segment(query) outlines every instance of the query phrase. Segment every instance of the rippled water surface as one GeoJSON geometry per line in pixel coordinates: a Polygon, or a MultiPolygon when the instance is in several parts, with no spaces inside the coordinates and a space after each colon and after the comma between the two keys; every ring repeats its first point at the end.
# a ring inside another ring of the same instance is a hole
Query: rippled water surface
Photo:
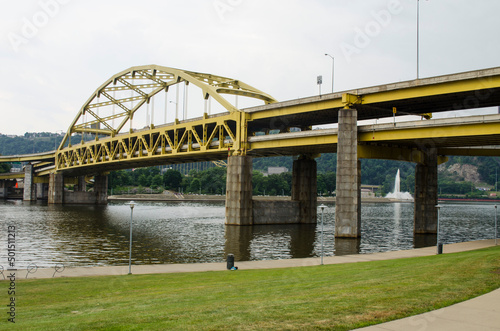
{"type": "MultiPolygon", "coordinates": [[[[133,210],[133,264],[215,262],[223,262],[228,253],[235,254],[236,261],[310,257],[321,255],[321,213],[318,213],[318,225],[295,225],[239,227],[224,225],[224,202],[191,203],[185,202],[139,202],[133,210]]],[[[111,203],[107,206],[66,205],[62,206],[16,201],[0,201],[0,265],[7,265],[7,225],[16,226],[16,252],[17,266],[23,268],[33,262],[39,267],[49,267],[59,263],[72,266],[124,265],[128,263],[130,207],[122,203],[111,203]]],[[[362,205],[362,239],[334,239],[334,204],[328,205],[324,213],[324,256],[358,253],[365,253],[404,249],[436,244],[436,236],[413,236],[413,203],[368,203],[362,205]]],[[[443,243],[449,243],[494,238],[494,204],[443,204],[440,212],[441,236],[443,243]]]]}

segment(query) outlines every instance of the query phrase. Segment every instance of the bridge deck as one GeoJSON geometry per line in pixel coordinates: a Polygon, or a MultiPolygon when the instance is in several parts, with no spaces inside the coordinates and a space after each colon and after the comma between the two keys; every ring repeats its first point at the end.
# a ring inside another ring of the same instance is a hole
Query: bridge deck
{"type": "MultiPolygon", "coordinates": [[[[66,172],[69,176],[104,172],[112,170],[154,165],[219,160],[234,152],[257,156],[290,155],[336,152],[337,137],[335,129],[310,130],[311,126],[338,123],[338,110],[347,107],[358,109],[358,120],[391,117],[396,108],[396,116],[495,106],[500,106],[500,68],[495,68],[389,84],[276,103],[245,109],[241,112],[232,112],[183,121],[131,132],[121,133],[82,144],[61,148],[56,153],[51,152],[28,155],[0,156],[0,162],[36,162],[35,171],[39,174],[47,174],[56,170],[66,172]],[[302,128],[301,132],[285,133],[291,127],[302,128]],[[271,129],[282,133],[274,135],[267,134],[271,129]],[[265,132],[266,136],[254,136],[258,132],[265,132]]],[[[458,152],[457,147],[468,147],[500,145],[500,116],[481,116],[477,117],[409,122],[360,126],[358,140],[361,146],[409,149],[423,145],[440,148],[443,153],[458,152]]],[[[497,155],[497,150],[489,148],[487,152],[497,155]]]]}
{"type": "Polygon", "coordinates": [[[353,106],[358,110],[358,119],[362,120],[389,117],[393,115],[393,107],[397,109],[396,116],[411,115],[496,106],[500,106],[500,67],[488,69],[428,78],[357,89],[276,103],[243,110],[250,114],[249,131],[259,131],[265,129],[279,129],[286,126],[291,127],[298,127],[334,123],[338,123],[338,110],[346,105],[342,101],[342,94],[351,94],[359,97],[353,106]]]}

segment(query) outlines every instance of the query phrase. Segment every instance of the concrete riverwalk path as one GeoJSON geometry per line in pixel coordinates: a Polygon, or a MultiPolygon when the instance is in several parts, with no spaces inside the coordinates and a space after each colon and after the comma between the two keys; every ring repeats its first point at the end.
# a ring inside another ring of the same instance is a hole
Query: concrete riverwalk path
{"type": "MultiPolygon", "coordinates": [[[[485,295],[457,304],[437,310],[422,314],[361,329],[369,331],[398,330],[500,330],[500,288],[485,295]]],[[[17,270],[17,278],[26,278],[33,279],[46,278],[124,275],[128,274],[128,266],[108,266],[104,267],[74,267],[57,270],[53,268],[24,270],[17,270]]],[[[337,264],[397,259],[435,255],[437,251],[436,247],[425,247],[416,249],[378,253],[324,257],[324,264],[337,264]]],[[[219,271],[226,270],[226,262],[219,263],[169,264],[147,265],[132,265],[132,274],[143,274],[219,271]]],[[[320,265],[320,258],[296,259],[234,262],[236,266],[241,270],[283,268],[320,265]]],[[[443,254],[474,250],[494,246],[496,240],[481,240],[477,241],[444,245],[443,254]]]]}
{"type": "MultiPolygon", "coordinates": [[[[382,253],[360,254],[324,257],[324,264],[337,264],[386,260],[426,256],[436,255],[437,251],[436,247],[429,247],[407,250],[383,252],[382,253]]],[[[60,277],[80,277],[91,276],[124,275],[128,274],[128,265],[121,266],[83,267],[72,267],[66,268],[60,272],[56,272],[54,268],[40,268],[36,271],[32,269],[26,277],[30,279],[60,277]]],[[[176,273],[185,272],[194,272],[221,271],[226,270],[227,262],[219,262],[217,263],[162,264],[138,265],[132,265],[132,274],[176,273]]],[[[236,261],[235,264],[240,270],[257,269],[288,268],[291,267],[312,266],[320,264],[320,258],[296,258],[294,259],[251,261],[236,261]]],[[[489,247],[495,245],[495,240],[480,240],[469,242],[459,243],[444,245],[443,250],[443,254],[461,252],[489,247]]],[[[25,278],[28,270],[24,269],[17,271],[17,278],[25,278]]]]}

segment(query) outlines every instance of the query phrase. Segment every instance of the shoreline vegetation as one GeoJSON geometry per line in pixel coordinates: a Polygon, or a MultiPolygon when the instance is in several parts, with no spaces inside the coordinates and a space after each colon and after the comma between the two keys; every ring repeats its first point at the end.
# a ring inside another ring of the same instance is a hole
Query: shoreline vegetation
{"type": "MultiPolygon", "coordinates": [[[[134,194],[114,195],[108,196],[108,201],[127,201],[131,200],[138,201],[180,201],[178,202],[198,201],[202,202],[207,201],[225,201],[225,195],[213,195],[181,194],[168,193],[170,194],[134,194]]],[[[253,196],[253,199],[260,200],[290,200],[291,196],[253,196]]],[[[388,202],[395,201],[392,199],[384,198],[378,197],[380,198],[362,198],[362,202],[388,202]]],[[[335,197],[322,197],[318,196],[318,202],[335,202],[335,197]]],[[[412,201],[406,200],[401,202],[414,202],[412,201]]]]}
{"type": "MultiPolygon", "coordinates": [[[[0,324],[11,329],[45,330],[50,329],[108,330],[137,329],[159,330],[172,329],[195,330],[281,330],[308,330],[315,329],[348,330],[415,315],[448,306],[487,293],[500,287],[500,245],[489,248],[457,253],[390,260],[278,269],[225,271],[189,273],[36,279],[18,279],[17,284],[17,312],[16,325],[0,324]]],[[[0,314],[6,315],[7,306],[1,305],[0,314]]],[[[415,323],[422,322],[416,316],[415,323]]]]}
{"type": "MultiPolygon", "coordinates": [[[[166,191],[169,193],[151,194],[134,194],[112,195],[108,196],[108,201],[128,201],[132,200],[137,201],[167,201],[194,202],[225,201],[225,195],[183,194],[175,193],[166,191]]],[[[413,200],[400,200],[382,197],[361,197],[361,203],[388,203],[392,202],[413,203],[413,200]]],[[[481,199],[459,198],[443,198],[439,197],[437,201],[464,202],[500,202],[500,199],[481,199]]],[[[253,196],[253,199],[260,200],[290,200],[290,196],[253,196]]],[[[335,197],[324,197],[318,196],[318,202],[333,203],[335,202],[335,197]]]]}

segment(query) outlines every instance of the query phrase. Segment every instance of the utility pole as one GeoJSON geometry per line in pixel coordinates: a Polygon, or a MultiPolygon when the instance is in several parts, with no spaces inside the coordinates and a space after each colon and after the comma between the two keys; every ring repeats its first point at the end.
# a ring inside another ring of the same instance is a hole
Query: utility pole
{"type": "Polygon", "coordinates": [[[332,86],[331,91],[333,94],[334,90],[334,62],[335,64],[334,59],[334,57],[332,55],[325,53],[325,56],[330,56],[328,57],[332,58],[332,86]]]}
{"type": "Polygon", "coordinates": [[[317,76],[317,84],[319,87],[319,95],[321,98],[321,90],[322,80],[322,76],[320,75],[321,76],[317,76]]]}
{"type": "Polygon", "coordinates": [[[417,0],[417,36],[416,35],[417,41],[417,75],[417,79],[419,79],[419,0],[417,0]]]}

